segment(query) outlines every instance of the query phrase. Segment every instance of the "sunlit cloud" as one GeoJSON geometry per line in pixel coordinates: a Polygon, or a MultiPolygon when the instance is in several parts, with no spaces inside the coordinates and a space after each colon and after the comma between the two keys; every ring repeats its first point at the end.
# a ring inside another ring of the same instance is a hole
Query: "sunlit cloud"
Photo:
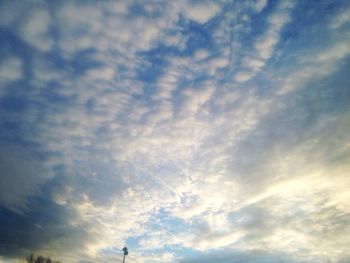
{"type": "Polygon", "coordinates": [[[238,1],[110,1],[98,2],[62,1],[53,3],[48,1],[15,3],[3,0],[0,5],[0,262],[17,262],[19,258],[33,252],[50,256],[63,262],[117,262],[122,260],[122,247],[128,246],[127,262],[269,262],[308,263],[325,262],[344,263],[349,261],[350,229],[349,163],[350,153],[349,83],[350,43],[349,4],[343,1],[270,1],[266,0],[238,1]]]}

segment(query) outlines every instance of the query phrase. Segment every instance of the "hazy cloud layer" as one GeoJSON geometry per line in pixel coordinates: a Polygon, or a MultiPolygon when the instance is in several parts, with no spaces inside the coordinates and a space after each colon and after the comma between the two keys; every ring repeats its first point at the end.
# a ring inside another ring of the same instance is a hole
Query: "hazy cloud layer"
{"type": "Polygon", "coordinates": [[[237,262],[344,263],[349,261],[350,229],[350,176],[350,80],[348,74],[350,66],[350,5],[345,1],[271,1],[263,0],[241,1],[150,1],[29,1],[23,2],[1,1],[0,9],[0,261],[9,262],[30,252],[42,253],[67,262],[115,262],[121,259],[121,247],[129,246],[128,262],[237,262]]]}

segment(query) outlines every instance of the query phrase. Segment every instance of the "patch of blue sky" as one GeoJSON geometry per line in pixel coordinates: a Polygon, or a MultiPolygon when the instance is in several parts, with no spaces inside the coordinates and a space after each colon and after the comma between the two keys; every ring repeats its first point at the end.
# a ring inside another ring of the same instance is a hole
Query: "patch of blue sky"
{"type": "Polygon", "coordinates": [[[129,14],[129,18],[132,19],[141,16],[152,19],[160,17],[162,14],[162,9],[167,6],[165,2],[151,1],[149,1],[148,5],[143,3],[132,3],[128,8],[129,14]]]}
{"type": "Polygon", "coordinates": [[[149,226],[153,229],[160,230],[166,228],[166,230],[170,233],[186,233],[186,229],[188,229],[189,224],[180,219],[175,217],[167,211],[167,208],[161,208],[153,214],[149,223],[149,226]]]}
{"type": "Polygon", "coordinates": [[[153,50],[142,54],[142,56],[146,61],[146,63],[142,63],[142,64],[138,66],[137,73],[137,80],[152,84],[155,83],[164,72],[168,64],[166,57],[164,57],[164,54],[168,54],[168,52],[166,52],[166,48],[159,47],[157,50],[153,50]]]}
{"type": "Polygon", "coordinates": [[[183,244],[179,243],[172,243],[171,240],[169,245],[169,240],[175,239],[179,234],[184,236],[189,234],[188,230],[190,225],[182,220],[173,216],[168,212],[166,208],[162,208],[152,214],[147,223],[147,231],[141,235],[128,238],[126,242],[132,248],[139,248],[141,247],[145,254],[145,255],[160,254],[168,252],[170,253],[181,254],[181,257],[186,256],[195,255],[195,250],[183,247],[183,244]],[[149,247],[147,247],[147,239],[155,239],[154,243],[158,243],[158,246],[155,247],[153,244],[149,247]],[[163,240],[165,235],[167,240],[163,240]],[[145,244],[142,242],[146,240],[145,244]],[[159,233],[163,233],[160,236],[159,233]]]}
{"type": "Polygon", "coordinates": [[[182,34],[186,36],[186,48],[183,53],[182,55],[186,56],[187,55],[193,55],[193,54],[196,50],[200,48],[203,49],[209,49],[209,50],[213,48],[213,40],[212,35],[209,30],[206,26],[191,22],[187,22],[187,24],[183,26],[183,29],[181,30],[182,34]]]}

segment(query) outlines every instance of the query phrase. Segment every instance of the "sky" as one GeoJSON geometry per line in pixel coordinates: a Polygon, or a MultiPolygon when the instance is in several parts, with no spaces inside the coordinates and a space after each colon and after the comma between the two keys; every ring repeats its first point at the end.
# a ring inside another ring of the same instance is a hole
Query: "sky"
{"type": "Polygon", "coordinates": [[[122,247],[128,246],[127,263],[210,263],[350,263],[350,2],[346,0],[192,0],[52,1],[0,1],[0,262],[11,263],[32,252],[54,258],[67,263],[122,262],[122,247]]]}

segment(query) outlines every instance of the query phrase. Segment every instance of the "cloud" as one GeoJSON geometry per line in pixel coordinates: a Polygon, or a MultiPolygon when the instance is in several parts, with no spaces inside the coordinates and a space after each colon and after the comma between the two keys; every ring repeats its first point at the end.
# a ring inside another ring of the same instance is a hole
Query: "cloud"
{"type": "Polygon", "coordinates": [[[289,16],[288,11],[292,8],[292,4],[285,1],[286,4],[282,4],[278,8],[278,10],[269,17],[267,21],[268,23],[268,27],[266,33],[259,38],[255,44],[255,47],[258,53],[258,56],[263,59],[266,60],[270,58],[274,49],[274,48],[279,40],[279,35],[280,31],[285,24],[289,21],[289,16]]]}
{"type": "MultiPolygon", "coordinates": [[[[77,224],[72,224],[73,217],[75,219],[74,211],[58,205],[47,200],[37,199],[31,204],[30,211],[24,215],[15,214],[7,210],[1,209],[1,217],[4,221],[4,226],[1,230],[1,235],[5,238],[1,240],[2,254],[8,257],[15,257],[24,256],[33,251],[44,254],[48,254],[52,257],[64,260],[65,256],[69,255],[71,260],[76,257],[86,257],[90,254],[88,244],[97,237],[96,235],[84,229],[92,229],[92,226],[83,223],[77,224]],[[75,253],[68,252],[74,247],[75,253]],[[45,210],[42,209],[44,206],[45,210]]],[[[99,227],[96,223],[94,229],[99,227]]]]}
{"type": "Polygon", "coordinates": [[[334,30],[342,26],[348,24],[350,20],[349,18],[350,14],[350,10],[349,8],[345,8],[338,14],[334,17],[332,19],[330,24],[330,28],[334,30]]]}
{"type": "Polygon", "coordinates": [[[326,48],[320,51],[312,56],[307,57],[303,59],[303,65],[302,69],[298,69],[286,77],[284,82],[282,86],[278,92],[278,94],[286,94],[288,93],[304,87],[312,81],[319,79],[325,78],[335,72],[338,68],[342,60],[346,58],[349,54],[350,50],[350,45],[344,42],[338,42],[340,43],[330,45],[326,48]]]}
{"type": "Polygon", "coordinates": [[[207,50],[201,49],[196,51],[194,56],[195,56],[196,59],[201,60],[206,59],[208,56],[209,55],[207,50]]]}
{"type": "Polygon", "coordinates": [[[281,254],[270,252],[270,253],[262,251],[256,250],[247,251],[246,253],[231,251],[224,251],[219,250],[214,252],[202,254],[199,255],[190,259],[186,259],[181,261],[179,261],[184,263],[189,262],[211,262],[213,261],[221,263],[228,262],[243,262],[241,263],[250,262],[281,262],[282,259],[285,262],[295,262],[293,261],[286,261],[285,256],[282,252],[281,254]]]}
{"type": "Polygon", "coordinates": [[[9,57],[2,61],[0,67],[0,75],[1,81],[4,85],[5,83],[13,81],[17,81],[21,79],[23,75],[22,69],[23,65],[23,61],[18,57],[9,57]]]}
{"type": "Polygon", "coordinates": [[[283,1],[278,3],[274,11],[267,19],[267,27],[264,33],[259,36],[256,41],[254,45],[255,50],[256,54],[255,57],[247,57],[243,58],[243,65],[249,69],[244,72],[238,72],[234,78],[239,82],[244,82],[249,80],[256,75],[271,57],[272,57],[274,50],[280,39],[280,35],[281,31],[286,24],[290,21],[290,16],[289,14],[292,9],[294,5],[291,1],[283,1]]]}
{"type": "Polygon", "coordinates": [[[62,27],[60,31],[61,37],[59,44],[67,53],[74,53],[75,51],[92,48],[103,52],[112,51],[116,52],[124,56],[130,56],[128,62],[134,61],[133,57],[133,53],[141,50],[147,50],[162,36],[164,31],[170,28],[177,19],[177,13],[172,11],[170,5],[164,5],[161,16],[158,14],[157,5],[151,2],[144,6],[134,3],[129,4],[120,2],[116,4],[111,3],[107,3],[97,6],[93,5],[80,5],[76,3],[64,3],[59,10],[58,15],[59,21],[62,27]],[[129,15],[129,10],[134,4],[136,8],[144,9],[145,14],[133,15],[129,15]],[[86,14],[84,16],[75,16],[78,12],[86,14]],[[166,20],[162,19],[165,17],[169,18],[166,20]]]}
{"type": "Polygon", "coordinates": [[[257,0],[254,7],[256,11],[257,12],[259,13],[260,12],[267,6],[268,2],[267,0],[257,0]]]}
{"type": "Polygon", "coordinates": [[[265,66],[265,62],[263,60],[255,59],[247,57],[243,60],[243,65],[247,67],[252,69],[253,71],[257,71],[261,69],[261,68],[265,66]]]}
{"type": "MultiPolygon", "coordinates": [[[[253,159],[248,164],[245,170],[238,171],[231,167],[230,174],[237,174],[229,180],[244,180],[237,184],[224,184],[229,182],[227,177],[220,178],[216,185],[205,184],[200,186],[201,191],[193,193],[198,196],[193,200],[202,200],[201,204],[192,204],[197,207],[190,216],[186,217],[186,209],[181,211],[178,216],[195,220],[197,226],[202,221],[207,222],[205,228],[199,230],[195,239],[187,244],[191,247],[202,250],[206,250],[212,247],[226,247],[233,243],[235,248],[240,247],[247,249],[260,249],[268,247],[270,251],[283,251],[290,254],[291,259],[295,251],[302,248],[313,252],[314,257],[322,258],[326,257],[341,258],[344,251],[337,253],[331,247],[340,240],[346,240],[343,235],[339,234],[337,229],[329,226],[336,226],[334,214],[339,215],[339,221],[347,214],[346,210],[338,210],[334,205],[338,206],[345,201],[346,190],[342,185],[346,185],[346,166],[338,166],[338,170],[334,170],[333,163],[326,164],[332,157],[327,158],[326,154],[330,149],[324,151],[319,149],[318,143],[312,143],[313,138],[317,141],[327,141],[323,138],[314,138],[315,134],[311,131],[309,140],[303,141],[303,146],[295,146],[296,152],[288,145],[288,151],[283,151],[283,161],[278,159],[279,153],[277,152],[270,155],[267,151],[271,146],[264,147],[266,158],[262,156],[257,158],[263,158],[262,163],[252,170],[248,167],[253,163],[261,163],[253,159]],[[327,239],[320,250],[316,241],[326,232],[322,231],[330,231],[327,239]],[[342,197],[338,198],[334,193],[328,192],[331,188],[336,190],[342,197]],[[315,152],[324,152],[326,155],[320,154],[315,158],[315,152]],[[337,178],[334,184],[330,182],[331,178],[337,178]],[[261,178],[255,177],[251,178],[250,175],[260,175],[261,178]],[[238,174],[245,174],[245,178],[240,178],[238,174]],[[228,216],[227,211],[233,211],[228,216]],[[321,225],[323,230],[317,230],[321,225]],[[243,182],[248,179],[247,184],[243,182]]],[[[333,120],[324,120],[322,127],[331,127],[328,122],[333,120]]],[[[349,155],[340,150],[342,157],[349,155]]],[[[325,130],[324,136],[333,131],[325,130]]],[[[296,257],[296,263],[303,259],[296,257]]],[[[319,130],[318,124],[314,131],[319,130]]],[[[339,121],[344,124],[344,119],[339,121]]],[[[246,152],[252,153],[251,149],[246,152]]]]}
{"type": "Polygon", "coordinates": [[[22,25],[20,29],[20,34],[23,38],[27,42],[40,50],[45,51],[49,51],[52,47],[54,43],[49,34],[50,27],[51,23],[50,12],[46,9],[41,7],[37,7],[32,9],[23,20],[22,25]]]}
{"type": "Polygon", "coordinates": [[[120,1],[103,3],[61,2],[53,5],[21,4],[12,7],[15,12],[0,19],[5,41],[0,41],[2,78],[6,92],[0,94],[1,188],[0,200],[1,244],[0,254],[8,259],[33,251],[50,255],[65,262],[116,261],[121,259],[120,247],[128,246],[130,261],[137,262],[282,262],[341,262],[347,259],[349,242],[347,222],[349,202],[347,171],[349,160],[347,65],[349,49],[346,22],[332,28],[332,24],[342,13],[334,6],[326,20],[318,15],[307,24],[296,22],[305,20],[305,12],[321,12],[315,6],[301,3],[257,1],[242,3],[184,1],[175,3],[154,1],[145,3],[120,1]]]}
{"type": "Polygon", "coordinates": [[[104,67],[106,68],[96,68],[92,69],[87,72],[87,77],[88,79],[91,78],[91,80],[96,81],[106,80],[106,81],[110,80],[114,80],[113,79],[115,75],[115,71],[112,68],[108,67],[104,67]]]}
{"type": "Polygon", "coordinates": [[[216,4],[212,2],[198,2],[192,3],[189,1],[185,2],[184,2],[183,6],[181,6],[181,11],[185,13],[188,18],[193,20],[199,23],[205,23],[209,21],[211,19],[218,13],[220,9],[219,5],[216,4]]]}
{"type": "Polygon", "coordinates": [[[0,180],[1,180],[0,203],[7,209],[20,214],[25,213],[28,209],[28,203],[30,198],[38,193],[40,187],[50,176],[43,166],[41,166],[39,160],[35,158],[31,152],[24,148],[16,145],[6,144],[2,143],[2,150],[0,154],[0,166],[2,166],[0,180]]]}
{"type": "Polygon", "coordinates": [[[235,79],[239,82],[244,82],[248,80],[255,75],[253,72],[247,71],[241,71],[243,72],[239,72],[235,75],[235,79]]]}

